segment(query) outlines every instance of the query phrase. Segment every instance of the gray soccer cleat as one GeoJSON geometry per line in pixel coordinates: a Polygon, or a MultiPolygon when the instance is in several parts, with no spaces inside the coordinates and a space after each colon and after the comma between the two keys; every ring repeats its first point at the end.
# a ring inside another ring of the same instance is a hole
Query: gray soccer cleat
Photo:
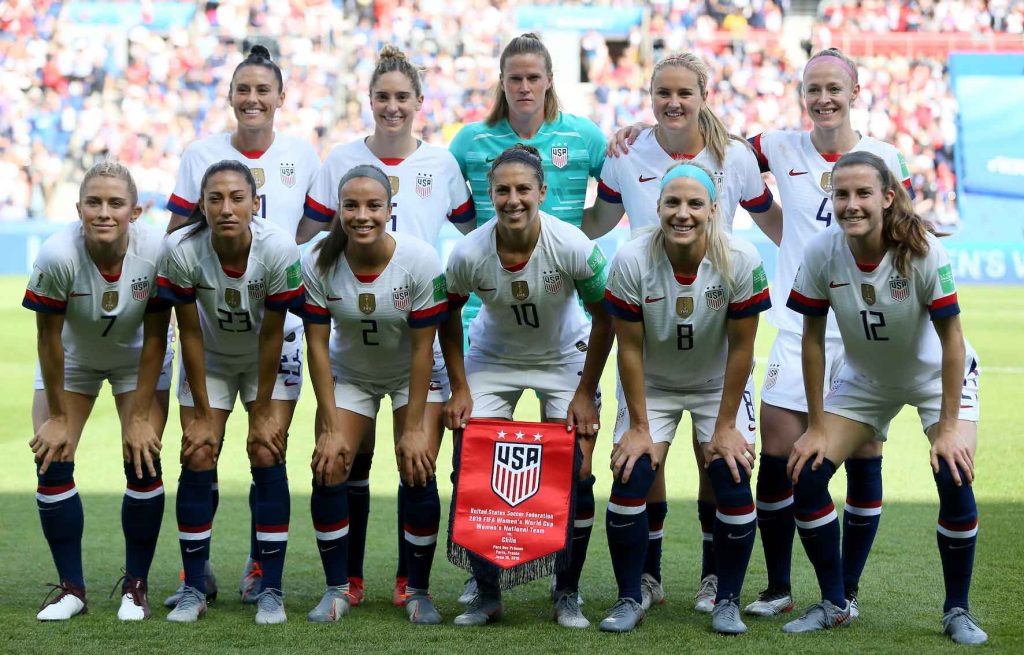
{"type": "Polygon", "coordinates": [[[167,620],[171,622],[186,623],[190,623],[195,622],[205,614],[207,609],[207,601],[205,595],[196,588],[188,586],[184,586],[179,596],[177,603],[167,616],[167,620]]]}
{"type": "MultiPolygon", "coordinates": [[[[557,586],[557,575],[552,575],[550,579],[550,597],[552,602],[557,602],[562,593],[557,586]]],[[[585,603],[584,599],[581,593],[577,590],[577,599],[578,605],[582,607],[585,603]]]]}
{"type": "Polygon", "coordinates": [[[467,605],[471,603],[478,593],[478,584],[475,578],[471,577],[465,583],[464,589],[457,602],[464,605],[467,605]]]}
{"type": "Polygon", "coordinates": [[[272,625],[285,623],[287,619],[283,601],[283,595],[280,590],[272,589],[266,589],[259,594],[256,601],[257,611],[255,618],[255,623],[259,625],[272,625]]]}
{"type": "Polygon", "coordinates": [[[570,592],[566,591],[559,594],[558,600],[554,603],[554,616],[558,624],[562,627],[567,628],[584,629],[590,627],[590,622],[583,614],[580,607],[579,596],[578,592],[570,592]]]}
{"type": "Polygon", "coordinates": [[[774,617],[784,613],[790,612],[794,609],[795,605],[791,592],[788,590],[779,590],[770,587],[759,593],[757,600],[747,605],[743,612],[747,614],[762,617],[774,617]]]}
{"type": "Polygon", "coordinates": [[[307,618],[310,622],[323,623],[335,622],[348,614],[350,608],[347,596],[347,585],[340,585],[336,586],[328,586],[319,603],[307,614],[307,618]]]}
{"type": "Polygon", "coordinates": [[[630,598],[619,598],[611,608],[608,615],[599,625],[600,630],[610,632],[629,632],[639,626],[645,618],[645,611],[641,604],[630,598]]]}
{"type": "Polygon", "coordinates": [[[695,597],[694,609],[699,612],[706,613],[711,613],[713,609],[718,587],[718,579],[716,574],[709,574],[702,579],[697,593],[695,597]]]}
{"type": "Polygon", "coordinates": [[[809,607],[802,616],[785,624],[782,629],[784,633],[805,633],[846,626],[851,622],[849,601],[841,609],[827,600],[822,601],[809,607]]]}
{"type": "MultiPolygon", "coordinates": [[[[211,562],[207,561],[204,568],[206,579],[206,602],[211,603],[215,600],[218,594],[217,580],[212,568],[211,562]]],[[[186,587],[184,580],[184,570],[181,573],[181,583],[174,593],[167,597],[164,601],[164,606],[168,608],[175,608],[177,605],[186,587]]]]}
{"type": "Polygon", "coordinates": [[[442,617],[435,607],[429,594],[425,591],[409,589],[409,594],[405,600],[405,606],[410,622],[417,625],[436,625],[442,623],[442,617]]]}
{"type": "Polygon", "coordinates": [[[652,604],[663,604],[665,601],[665,595],[662,583],[649,574],[645,572],[641,578],[641,594],[642,598],[641,605],[645,612],[649,610],[652,604]]]}
{"type": "Polygon", "coordinates": [[[944,631],[955,643],[965,645],[979,645],[984,643],[988,640],[988,636],[980,627],[976,619],[965,608],[955,607],[944,614],[942,621],[944,631]]]}
{"type": "Polygon", "coordinates": [[[489,622],[501,620],[503,612],[503,604],[500,590],[487,591],[478,589],[476,593],[466,607],[463,613],[455,617],[454,624],[460,626],[482,626],[489,622]]]}
{"type": "Polygon", "coordinates": [[[240,580],[239,587],[240,599],[243,604],[254,604],[257,598],[262,591],[262,586],[263,574],[259,563],[250,557],[248,557],[240,580]]]}
{"type": "Polygon", "coordinates": [[[747,627],[742,621],[740,617],[740,610],[737,601],[733,599],[727,599],[715,603],[712,612],[712,629],[717,633],[725,635],[737,635],[747,632],[747,627]]]}

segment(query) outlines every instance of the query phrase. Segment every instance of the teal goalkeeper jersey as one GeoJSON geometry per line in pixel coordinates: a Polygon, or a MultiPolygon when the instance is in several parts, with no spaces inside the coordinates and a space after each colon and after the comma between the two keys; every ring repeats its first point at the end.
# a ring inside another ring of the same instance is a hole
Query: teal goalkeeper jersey
{"type": "Polygon", "coordinates": [[[544,123],[532,139],[524,140],[517,135],[505,118],[492,127],[482,121],[465,125],[451,142],[450,149],[470,185],[478,226],[492,218],[495,212],[488,193],[487,173],[495,157],[518,142],[537,148],[541,155],[547,187],[547,198],[540,208],[545,212],[577,227],[581,226],[589,177],[598,178],[604,161],[606,145],[605,137],[593,122],[581,116],[560,112],[555,121],[544,123]]]}

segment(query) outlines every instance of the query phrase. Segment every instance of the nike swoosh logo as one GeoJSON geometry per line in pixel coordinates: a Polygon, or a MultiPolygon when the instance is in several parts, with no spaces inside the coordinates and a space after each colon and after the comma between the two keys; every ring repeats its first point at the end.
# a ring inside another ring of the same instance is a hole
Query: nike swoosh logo
{"type": "Polygon", "coordinates": [[[794,171],[794,169],[790,169],[789,173],[789,176],[796,176],[803,175],[808,173],[808,171],[804,171],[798,172],[794,171]]]}
{"type": "Polygon", "coordinates": [[[202,284],[196,284],[196,288],[198,289],[205,290],[214,290],[214,288],[201,285],[202,284]]]}
{"type": "Polygon", "coordinates": [[[301,383],[287,380],[284,381],[284,386],[288,387],[295,386],[296,386],[301,383]]]}
{"type": "Polygon", "coordinates": [[[864,527],[872,525],[872,523],[870,522],[855,522],[851,520],[847,523],[851,526],[856,527],[864,527]]]}
{"type": "Polygon", "coordinates": [[[69,297],[81,297],[90,296],[93,294],[89,293],[82,293],[72,292],[69,297]]]}
{"type": "Polygon", "coordinates": [[[280,549],[276,549],[272,551],[263,551],[261,550],[260,554],[263,555],[273,555],[281,552],[280,549]]]}
{"type": "Polygon", "coordinates": [[[326,299],[329,302],[339,301],[342,300],[342,297],[339,297],[327,296],[326,299]]]}
{"type": "Polygon", "coordinates": [[[186,547],[185,552],[189,554],[203,550],[205,548],[202,546],[199,547],[191,548],[186,547]]]}
{"type": "Polygon", "coordinates": [[[635,522],[630,522],[621,524],[617,524],[613,522],[609,522],[609,527],[616,528],[622,528],[631,526],[635,524],[635,522]]]}
{"type": "Polygon", "coordinates": [[[496,290],[496,288],[486,288],[481,286],[477,288],[478,291],[483,292],[491,292],[496,290]]]}
{"type": "Polygon", "coordinates": [[[639,183],[643,183],[656,179],[656,176],[646,177],[640,174],[639,179],[639,183]]]}
{"type": "Polygon", "coordinates": [[[975,544],[966,544],[962,545],[950,545],[948,548],[951,550],[957,550],[969,548],[973,546],[975,544]]]}
{"type": "Polygon", "coordinates": [[[496,158],[496,156],[493,156],[486,159],[486,163],[492,163],[496,158]]]}
{"type": "Polygon", "coordinates": [[[833,289],[847,286],[851,283],[838,283],[831,281],[830,280],[829,287],[833,289]]]}
{"type": "Polygon", "coordinates": [[[665,298],[664,296],[655,298],[651,298],[650,296],[646,296],[644,302],[649,304],[663,300],[665,298]]]}
{"type": "Polygon", "coordinates": [[[421,558],[426,556],[428,554],[424,553],[417,552],[413,554],[415,558],[421,558]]]}
{"type": "Polygon", "coordinates": [[[319,549],[319,552],[323,553],[328,552],[336,548],[337,548],[336,544],[328,547],[319,549]]]}
{"type": "Polygon", "coordinates": [[[729,539],[733,539],[736,540],[745,538],[753,533],[753,529],[741,535],[735,535],[731,534],[731,533],[727,535],[729,539]]]}

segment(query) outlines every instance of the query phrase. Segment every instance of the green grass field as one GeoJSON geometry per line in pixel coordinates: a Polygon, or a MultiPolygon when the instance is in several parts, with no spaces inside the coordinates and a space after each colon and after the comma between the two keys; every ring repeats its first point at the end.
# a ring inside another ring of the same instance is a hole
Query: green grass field
{"type": "MultiPolygon", "coordinates": [[[[352,648],[372,652],[481,652],[506,653],[715,650],[726,652],[945,652],[957,648],[940,634],[942,583],[934,533],[937,499],[916,414],[904,411],[894,424],[885,456],[885,507],[881,528],[861,586],[862,616],[852,627],[823,635],[783,636],[780,621],[749,620],[750,634],[729,640],[709,633],[709,618],[691,610],[699,574],[699,533],[694,502],[696,475],[687,438],[668,463],[671,501],[667,523],[664,568],[668,604],[654,608],[641,629],[624,636],[562,630],[552,620],[544,581],[507,592],[505,621],[483,629],[411,626],[390,600],[396,548],[394,498],[397,479],[390,446],[390,419],[382,414],[380,445],[372,475],[373,501],[366,568],[367,602],[337,625],[319,626],[306,623],[305,614],[317,601],[324,585],[307,506],[314,403],[311,391],[304,396],[291,429],[289,461],[293,507],[285,585],[290,621],[286,626],[258,627],[252,623],[253,608],[239,604],[235,585],[248,549],[248,468],[244,451],[244,416],[233,418],[220,465],[221,499],[212,550],[222,592],[205,619],[193,627],[168,624],[159,601],[177,585],[180,562],[175,531],[174,502],[178,432],[175,408],[165,436],[166,516],[150,582],[155,617],[143,624],[122,624],[115,619],[119,596],[106,598],[124,563],[119,511],[124,482],[119,453],[119,428],[109,395],[99,399],[78,451],[76,478],[86,510],[84,556],[90,603],[90,614],[62,624],[40,624],[33,617],[55,573],[37,518],[29,440],[31,436],[30,404],[35,355],[34,316],[20,307],[24,278],[0,278],[0,353],[0,415],[5,417],[0,440],[0,653],[241,653],[314,652],[352,648]]],[[[1024,609],[1019,597],[1024,585],[1020,521],[1024,497],[1012,444],[1024,439],[1020,418],[1020,389],[1024,379],[1024,309],[1019,288],[970,287],[960,290],[966,333],[981,355],[983,412],[975,489],[982,524],[975,568],[972,609],[990,635],[989,649],[1024,653],[1024,609]]],[[[601,517],[610,482],[602,464],[595,464],[599,511],[582,584],[585,614],[596,624],[616,597],[601,517]]],[[[435,560],[433,594],[446,621],[461,611],[455,601],[466,575],[446,562],[442,545],[435,560]]],[[[801,607],[817,599],[813,574],[797,541],[794,563],[794,592],[801,607]]],[[[766,582],[760,545],[756,546],[742,600],[751,599],[766,582]]],[[[450,448],[441,456],[442,504],[446,516],[450,448]]],[[[765,324],[758,341],[758,357],[766,357],[773,331],[765,324]]],[[[536,403],[529,399],[520,410],[519,418],[536,419],[536,403]]],[[[603,434],[595,462],[607,462],[609,437],[603,434]]],[[[846,488],[841,474],[831,487],[839,504],[846,488]]],[[[614,402],[605,403],[603,425],[613,425],[614,402]]],[[[611,397],[614,383],[610,370],[604,379],[605,398],[611,397]]]]}

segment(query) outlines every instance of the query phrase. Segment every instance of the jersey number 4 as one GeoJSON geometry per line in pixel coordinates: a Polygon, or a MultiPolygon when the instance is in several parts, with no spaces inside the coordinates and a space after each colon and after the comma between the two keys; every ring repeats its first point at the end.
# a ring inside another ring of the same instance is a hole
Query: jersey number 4
{"type": "Polygon", "coordinates": [[[825,198],[823,198],[817,212],[816,219],[818,221],[824,222],[826,227],[830,225],[832,220],[832,211],[826,211],[826,206],[830,198],[825,198]]]}

